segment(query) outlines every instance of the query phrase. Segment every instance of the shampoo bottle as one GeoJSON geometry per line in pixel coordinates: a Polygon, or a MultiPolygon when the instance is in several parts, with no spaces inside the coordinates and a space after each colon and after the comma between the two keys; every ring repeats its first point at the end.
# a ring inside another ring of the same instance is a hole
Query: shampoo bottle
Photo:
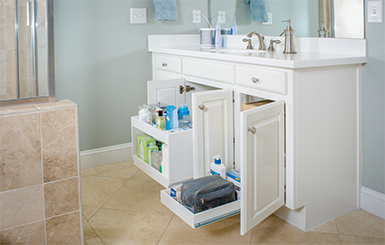
{"type": "Polygon", "coordinates": [[[221,31],[221,27],[219,23],[219,19],[218,18],[217,24],[215,28],[215,49],[221,49],[222,47],[222,40],[221,31]]]}
{"type": "Polygon", "coordinates": [[[213,157],[213,162],[210,163],[210,171],[211,175],[219,175],[223,178],[226,179],[226,167],[221,162],[220,156],[218,155],[213,157]]]}

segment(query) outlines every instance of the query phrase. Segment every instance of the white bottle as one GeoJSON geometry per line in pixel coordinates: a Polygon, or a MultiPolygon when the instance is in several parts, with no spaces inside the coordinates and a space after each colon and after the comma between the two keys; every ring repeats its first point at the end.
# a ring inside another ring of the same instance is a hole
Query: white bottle
{"type": "Polygon", "coordinates": [[[210,163],[210,171],[211,175],[219,175],[223,178],[226,179],[226,169],[225,165],[221,163],[221,160],[219,155],[213,157],[213,162],[210,163]]]}

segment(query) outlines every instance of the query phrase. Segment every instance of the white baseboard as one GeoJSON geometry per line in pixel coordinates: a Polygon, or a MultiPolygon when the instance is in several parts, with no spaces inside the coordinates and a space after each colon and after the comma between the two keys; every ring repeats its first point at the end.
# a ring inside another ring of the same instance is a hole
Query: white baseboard
{"type": "Polygon", "coordinates": [[[360,208],[366,211],[384,219],[385,219],[385,194],[380,193],[371,189],[362,186],[361,191],[361,193],[360,208]]]}
{"type": "Polygon", "coordinates": [[[100,166],[119,162],[132,160],[132,143],[123,144],[117,145],[101,148],[83,151],[80,152],[80,163],[81,169],[85,169],[100,166]]]}

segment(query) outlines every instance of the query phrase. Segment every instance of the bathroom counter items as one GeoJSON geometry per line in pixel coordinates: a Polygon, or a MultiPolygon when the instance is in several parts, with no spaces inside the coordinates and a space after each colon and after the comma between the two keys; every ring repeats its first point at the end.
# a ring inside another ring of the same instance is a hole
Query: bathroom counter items
{"type": "MultiPolygon", "coordinates": [[[[282,54],[283,44],[276,45],[276,51],[260,51],[256,50],[248,51],[245,48],[245,43],[241,41],[244,35],[234,35],[224,36],[224,49],[219,49],[201,48],[199,44],[199,35],[152,35],[148,36],[149,50],[151,52],[178,55],[211,59],[225,61],[240,62],[250,64],[263,65],[287,68],[304,68],[325,66],[346,65],[362,63],[367,63],[366,50],[366,40],[362,39],[331,39],[309,38],[296,38],[297,54],[282,54]]],[[[266,44],[271,39],[282,39],[281,42],[284,41],[282,37],[265,37],[266,44]]],[[[255,39],[254,42],[259,42],[255,39]]]]}

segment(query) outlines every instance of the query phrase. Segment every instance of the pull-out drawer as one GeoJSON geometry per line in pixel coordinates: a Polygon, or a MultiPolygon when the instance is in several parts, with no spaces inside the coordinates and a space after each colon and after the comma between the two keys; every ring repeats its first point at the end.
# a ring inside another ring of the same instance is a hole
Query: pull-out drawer
{"type": "Polygon", "coordinates": [[[164,55],[156,55],[154,63],[155,67],[159,70],[175,72],[180,74],[181,72],[182,74],[181,58],[168,56],[164,55]]]}
{"type": "Polygon", "coordinates": [[[230,63],[213,61],[213,62],[201,59],[183,59],[183,71],[184,75],[186,75],[200,78],[228,83],[234,83],[235,75],[235,65],[230,63]]]}
{"type": "Polygon", "coordinates": [[[238,85],[240,85],[271,92],[282,94],[286,94],[287,88],[287,71],[269,69],[244,66],[236,66],[236,80],[238,85]]]}
{"type": "Polygon", "coordinates": [[[223,205],[201,212],[195,214],[190,211],[186,208],[180,203],[170,196],[170,189],[165,190],[161,191],[161,202],[166,206],[185,222],[193,228],[197,228],[226,218],[240,213],[240,200],[236,201],[223,205]]]}

